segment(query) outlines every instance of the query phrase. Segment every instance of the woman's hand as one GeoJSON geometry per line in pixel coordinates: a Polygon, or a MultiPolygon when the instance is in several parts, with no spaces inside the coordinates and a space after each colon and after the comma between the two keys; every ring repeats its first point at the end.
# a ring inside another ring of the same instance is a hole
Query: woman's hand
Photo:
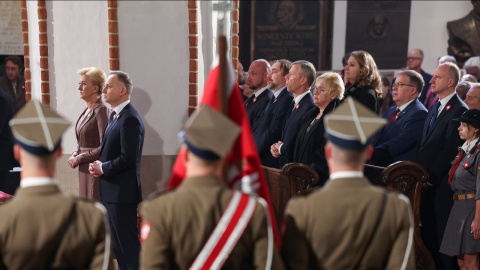
{"type": "Polygon", "coordinates": [[[475,218],[472,222],[471,227],[471,232],[473,235],[475,240],[480,238],[480,220],[479,218],[475,218]]]}
{"type": "Polygon", "coordinates": [[[75,153],[72,153],[72,155],[68,160],[68,162],[71,167],[72,168],[76,168],[79,164],[77,157],[77,152],[73,152],[75,153]]]}

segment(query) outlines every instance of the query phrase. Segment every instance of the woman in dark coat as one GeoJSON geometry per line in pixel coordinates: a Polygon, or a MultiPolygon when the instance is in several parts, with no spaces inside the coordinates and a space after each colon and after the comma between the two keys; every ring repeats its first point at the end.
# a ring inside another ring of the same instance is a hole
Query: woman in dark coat
{"type": "Polygon", "coordinates": [[[325,130],[323,120],[324,116],[332,111],[339,105],[340,101],[343,97],[344,91],[344,84],[341,78],[337,73],[330,72],[322,75],[316,79],[314,95],[314,102],[316,106],[307,113],[302,120],[302,123],[296,138],[295,144],[293,161],[303,163],[309,165],[316,170],[320,177],[320,179],[317,185],[322,186],[329,176],[327,163],[324,154],[324,148],[326,141],[324,137],[325,130]]]}
{"type": "Polygon", "coordinates": [[[345,77],[352,85],[345,90],[345,98],[349,96],[352,97],[377,114],[379,110],[378,105],[378,97],[380,97],[382,92],[380,76],[375,62],[372,56],[367,51],[353,51],[348,60],[345,69],[345,77]]]}
{"type": "Polygon", "coordinates": [[[452,163],[453,165],[450,171],[448,181],[454,193],[454,202],[450,213],[440,249],[440,252],[450,256],[457,256],[457,261],[460,269],[479,269],[480,235],[480,158],[479,142],[480,128],[480,110],[476,109],[472,109],[463,113],[459,119],[453,119],[461,122],[458,131],[461,139],[466,141],[459,150],[459,153],[452,163]]]}

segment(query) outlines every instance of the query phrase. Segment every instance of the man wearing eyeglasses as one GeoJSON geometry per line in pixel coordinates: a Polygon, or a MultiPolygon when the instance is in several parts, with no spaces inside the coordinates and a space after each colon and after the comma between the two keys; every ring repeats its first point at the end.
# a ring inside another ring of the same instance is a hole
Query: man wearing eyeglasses
{"type": "Polygon", "coordinates": [[[416,145],[422,135],[422,130],[427,114],[427,110],[424,106],[418,99],[420,92],[424,85],[423,77],[415,71],[411,70],[403,70],[396,78],[396,82],[393,86],[392,92],[393,100],[396,103],[385,113],[383,117],[388,120],[388,123],[373,141],[374,151],[372,156],[371,163],[380,166],[387,166],[395,162],[405,160],[414,161],[416,156],[416,145]]]}
{"type": "MultiPolygon", "coordinates": [[[[420,74],[421,74],[422,78],[425,83],[419,98],[420,102],[424,103],[428,90],[430,86],[430,80],[432,79],[432,75],[428,73],[425,72],[421,67],[424,58],[424,54],[422,50],[417,48],[414,48],[408,52],[407,59],[407,67],[409,70],[413,70],[420,74]]],[[[396,82],[394,80],[394,82],[392,84],[396,82]]]]}
{"type": "Polygon", "coordinates": [[[472,83],[471,86],[466,95],[466,97],[464,101],[467,105],[469,109],[480,109],[480,83],[472,83]]]}

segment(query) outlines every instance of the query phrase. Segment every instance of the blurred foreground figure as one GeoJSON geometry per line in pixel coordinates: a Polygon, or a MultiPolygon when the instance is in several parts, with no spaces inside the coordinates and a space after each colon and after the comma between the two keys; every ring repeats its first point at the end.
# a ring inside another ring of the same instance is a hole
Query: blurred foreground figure
{"type": "Polygon", "coordinates": [[[225,116],[204,104],[190,120],[185,131],[181,136],[187,149],[185,160],[186,170],[186,178],[177,189],[163,193],[143,203],[142,208],[143,222],[141,231],[143,244],[140,264],[142,269],[223,269],[283,269],[283,264],[275,247],[270,223],[261,199],[249,196],[228,188],[227,183],[223,176],[224,158],[229,152],[240,131],[240,127],[225,116]]]}
{"type": "Polygon", "coordinates": [[[307,195],[293,198],[287,206],[285,214],[284,241],[282,245],[282,254],[288,269],[414,269],[413,236],[413,217],[409,200],[405,196],[372,186],[363,174],[364,163],[370,157],[372,150],[369,140],[386,122],[362,105],[349,97],[333,112],[325,117],[326,134],[328,141],[325,147],[325,153],[330,171],[330,177],[324,187],[307,195]]]}
{"type": "Polygon", "coordinates": [[[105,208],[101,204],[68,197],[62,194],[54,179],[57,159],[62,154],[61,141],[62,135],[70,124],[67,120],[37,100],[33,100],[10,121],[15,140],[14,153],[22,168],[20,187],[13,198],[0,206],[0,269],[108,269],[110,256],[110,237],[105,208]]]}

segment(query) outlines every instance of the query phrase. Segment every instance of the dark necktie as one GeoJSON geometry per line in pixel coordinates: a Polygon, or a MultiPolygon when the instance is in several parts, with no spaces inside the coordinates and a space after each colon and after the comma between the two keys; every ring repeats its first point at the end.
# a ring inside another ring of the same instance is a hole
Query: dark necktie
{"type": "Polygon", "coordinates": [[[433,108],[433,114],[428,127],[427,129],[427,133],[433,125],[437,117],[439,108],[441,105],[440,101],[438,101],[433,108]]]}
{"type": "Polygon", "coordinates": [[[113,109],[112,112],[110,114],[108,124],[111,124],[114,119],[114,118],[116,114],[116,113],[113,109]]]}
{"type": "Polygon", "coordinates": [[[250,98],[249,97],[245,103],[245,107],[246,107],[251,103],[253,103],[255,98],[255,94],[253,94],[250,98]]]}
{"type": "Polygon", "coordinates": [[[268,110],[274,102],[276,98],[275,99],[275,95],[272,95],[272,96],[267,104],[266,109],[265,107],[265,112],[268,111],[268,110]]]}
{"type": "Polygon", "coordinates": [[[387,124],[389,124],[395,120],[397,116],[400,111],[400,110],[398,107],[390,116],[388,119],[387,124]]]}

